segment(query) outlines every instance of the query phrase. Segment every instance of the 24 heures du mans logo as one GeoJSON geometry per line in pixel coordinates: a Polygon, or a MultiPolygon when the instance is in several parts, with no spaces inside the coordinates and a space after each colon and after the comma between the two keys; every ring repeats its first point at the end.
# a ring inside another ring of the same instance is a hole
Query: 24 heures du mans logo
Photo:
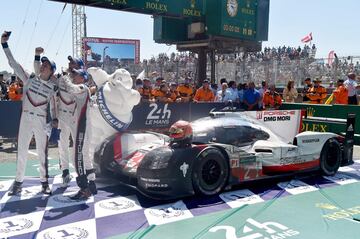
{"type": "Polygon", "coordinates": [[[209,233],[210,232],[214,233],[220,231],[225,231],[225,237],[223,238],[230,239],[283,239],[292,237],[301,234],[298,231],[291,229],[284,225],[277,222],[267,222],[261,223],[251,218],[248,218],[244,227],[243,228],[241,237],[237,237],[236,232],[239,231],[235,227],[229,226],[216,226],[209,229],[209,233]]]}
{"type": "Polygon", "coordinates": [[[147,116],[145,123],[145,125],[152,126],[159,126],[163,125],[166,126],[170,124],[170,120],[171,114],[172,113],[170,109],[168,109],[168,104],[165,104],[162,108],[157,105],[159,104],[153,103],[148,106],[152,109],[151,110],[147,116]]]}

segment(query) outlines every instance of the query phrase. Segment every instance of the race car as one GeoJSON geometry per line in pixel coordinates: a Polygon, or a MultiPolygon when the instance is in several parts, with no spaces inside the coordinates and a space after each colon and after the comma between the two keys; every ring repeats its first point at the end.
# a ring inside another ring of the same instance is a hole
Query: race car
{"type": "Polygon", "coordinates": [[[171,127],[169,136],[155,133],[117,133],[101,144],[95,155],[95,161],[104,172],[116,173],[122,182],[136,187],[140,192],[152,198],[163,199],[176,198],[196,194],[213,195],[231,187],[249,181],[270,178],[291,174],[317,171],[324,175],[333,175],[338,171],[339,167],[353,164],[352,156],[353,144],[351,137],[354,132],[352,123],[346,138],[333,133],[305,132],[299,133],[302,117],[300,111],[273,111],[269,113],[263,112],[211,112],[210,116],[199,119],[191,123],[184,121],[179,121],[171,127]]]}

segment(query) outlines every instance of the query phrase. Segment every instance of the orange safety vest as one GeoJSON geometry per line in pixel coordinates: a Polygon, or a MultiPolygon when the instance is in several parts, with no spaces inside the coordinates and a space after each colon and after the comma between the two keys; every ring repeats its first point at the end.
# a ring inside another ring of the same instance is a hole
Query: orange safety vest
{"type": "Polygon", "coordinates": [[[265,108],[275,108],[279,107],[282,103],[282,100],[280,94],[276,92],[275,91],[272,95],[270,91],[266,91],[263,98],[263,104],[265,108]]]}
{"type": "Polygon", "coordinates": [[[200,87],[196,92],[194,99],[195,101],[204,102],[213,102],[215,97],[214,98],[214,94],[211,89],[207,89],[206,91],[203,87],[200,87]]]}
{"type": "Polygon", "coordinates": [[[333,94],[335,98],[335,104],[348,104],[348,92],[347,88],[343,85],[339,86],[333,91],[333,94]]]}
{"type": "Polygon", "coordinates": [[[324,103],[324,99],[327,97],[327,93],[326,89],[322,86],[321,85],[315,88],[314,86],[311,87],[306,95],[310,100],[310,103],[313,104],[322,104],[324,103]]]}
{"type": "Polygon", "coordinates": [[[193,95],[193,89],[189,86],[181,85],[177,87],[177,91],[179,92],[180,97],[189,97],[193,95]]]}

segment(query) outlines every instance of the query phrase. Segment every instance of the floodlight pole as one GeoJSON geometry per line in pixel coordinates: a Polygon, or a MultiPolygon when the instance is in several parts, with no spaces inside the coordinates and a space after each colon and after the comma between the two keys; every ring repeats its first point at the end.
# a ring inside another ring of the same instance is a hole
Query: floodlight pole
{"type": "Polygon", "coordinates": [[[73,4],[72,7],[72,34],[73,52],[73,56],[76,57],[81,57],[83,56],[82,51],[82,38],[87,36],[86,35],[86,23],[85,6],[82,6],[73,4]]]}

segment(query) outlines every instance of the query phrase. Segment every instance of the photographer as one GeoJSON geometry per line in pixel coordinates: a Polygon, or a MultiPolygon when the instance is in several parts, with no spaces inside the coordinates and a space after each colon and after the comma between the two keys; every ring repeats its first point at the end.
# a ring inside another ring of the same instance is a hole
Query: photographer
{"type": "Polygon", "coordinates": [[[30,74],[26,73],[20,64],[16,62],[11,52],[7,43],[11,32],[4,32],[1,37],[1,43],[5,54],[8,60],[9,64],[13,69],[15,73],[24,84],[24,96],[22,102],[22,110],[19,128],[18,140],[17,168],[15,181],[10,192],[8,193],[10,196],[19,194],[22,189],[22,183],[24,179],[29,144],[33,135],[35,136],[37,152],[39,157],[40,165],[40,181],[42,185],[42,193],[47,194],[51,194],[48,182],[48,177],[47,140],[46,127],[47,108],[51,97],[55,94],[56,84],[51,78],[56,70],[56,65],[46,57],[40,58],[36,51],[35,60],[35,64],[41,64],[39,74],[30,74]]]}

